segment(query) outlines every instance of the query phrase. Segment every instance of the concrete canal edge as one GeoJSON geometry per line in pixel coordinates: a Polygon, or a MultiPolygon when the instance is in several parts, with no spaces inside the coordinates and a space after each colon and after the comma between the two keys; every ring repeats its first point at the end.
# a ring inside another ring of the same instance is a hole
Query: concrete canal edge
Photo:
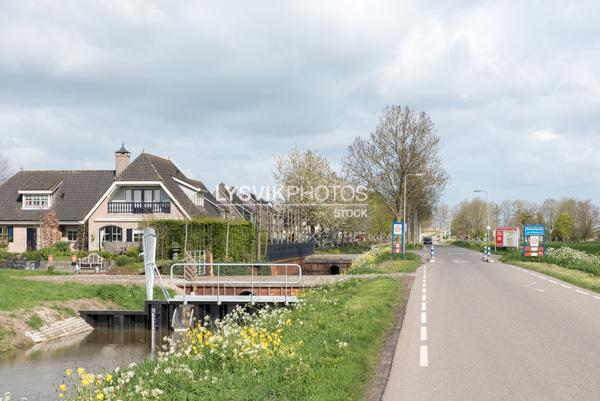
{"type": "Polygon", "coordinates": [[[403,296],[403,302],[396,312],[396,321],[393,327],[387,334],[380,356],[380,361],[375,375],[369,384],[365,397],[366,401],[381,401],[388,381],[392,366],[397,343],[402,328],[408,300],[415,276],[413,275],[405,275],[400,279],[404,282],[405,288],[403,296]]]}
{"type": "Polygon", "coordinates": [[[72,317],[52,323],[43,327],[37,331],[28,331],[24,334],[31,339],[33,343],[37,343],[44,342],[81,333],[92,331],[93,327],[80,317],[72,317]]]}

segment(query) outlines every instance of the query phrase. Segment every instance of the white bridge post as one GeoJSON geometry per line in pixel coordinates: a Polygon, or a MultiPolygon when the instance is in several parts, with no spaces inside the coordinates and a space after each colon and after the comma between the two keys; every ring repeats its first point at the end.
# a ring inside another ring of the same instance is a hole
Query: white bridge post
{"type": "Polygon", "coordinates": [[[154,272],[156,249],[156,233],[154,228],[149,227],[144,230],[143,239],[143,246],[144,264],[146,287],[146,299],[150,301],[153,300],[154,272]]]}

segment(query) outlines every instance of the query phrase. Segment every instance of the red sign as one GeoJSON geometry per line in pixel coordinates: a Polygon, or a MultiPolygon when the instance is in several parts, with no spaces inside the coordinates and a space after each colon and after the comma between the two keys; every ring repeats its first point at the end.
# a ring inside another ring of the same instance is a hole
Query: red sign
{"type": "Polygon", "coordinates": [[[517,247],[519,240],[519,227],[499,227],[495,229],[495,241],[496,247],[517,247]]]}

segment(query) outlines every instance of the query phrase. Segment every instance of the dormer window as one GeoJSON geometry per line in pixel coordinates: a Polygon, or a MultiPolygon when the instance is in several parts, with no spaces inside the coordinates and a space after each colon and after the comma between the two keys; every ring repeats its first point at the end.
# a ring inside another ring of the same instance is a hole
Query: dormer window
{"type": "Polygon", "coordinates": [[[197,206],[204,206],[204,197],[201,192],[197,192],[194,197],[194,204],[197,206]]]}
{"type": "Polygon", "coordinates": [[[47,209],[51,207],[51,195],[47,194],[23,194],[22,209],[47,209]]]}

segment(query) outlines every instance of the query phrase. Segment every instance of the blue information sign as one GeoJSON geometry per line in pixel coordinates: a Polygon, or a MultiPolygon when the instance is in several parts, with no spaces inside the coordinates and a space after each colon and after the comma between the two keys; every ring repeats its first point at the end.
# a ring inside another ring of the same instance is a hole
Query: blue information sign
{"type": "Polygon", "coordinates": [[[537,224],[531,224],[527,225],[524,225],[524,236],[545,236],[545,225],[537,224]]]}

